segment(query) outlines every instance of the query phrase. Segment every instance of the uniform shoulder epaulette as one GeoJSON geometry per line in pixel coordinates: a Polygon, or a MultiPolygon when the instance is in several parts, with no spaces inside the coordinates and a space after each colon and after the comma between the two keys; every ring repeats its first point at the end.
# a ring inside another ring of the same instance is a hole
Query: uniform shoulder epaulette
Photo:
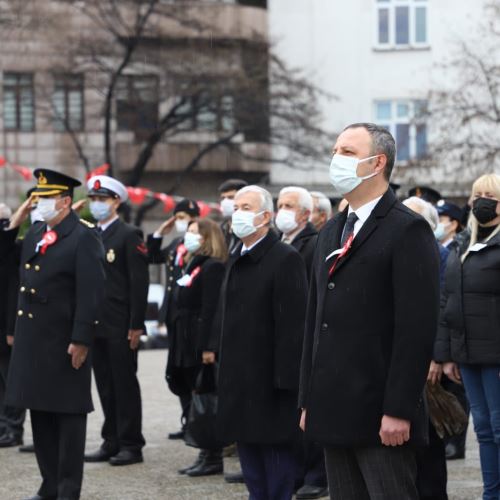
{"type": "Polygon", "coordinates": [[[93,224],[84,219],[79,219],[81,223],[85,225],[90,228],[95,228],[95,224],[93,224]]]}

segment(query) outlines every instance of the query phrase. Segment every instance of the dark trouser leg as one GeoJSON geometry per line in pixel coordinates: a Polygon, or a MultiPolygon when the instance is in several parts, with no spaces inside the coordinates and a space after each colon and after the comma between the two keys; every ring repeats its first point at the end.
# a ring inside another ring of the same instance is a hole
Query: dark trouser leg
{"type": "MultiPolygon", "coordinates": [[[[447,377],[444,374],[441,383],[445,390],[455,395],[468,416],[470,412],[469,403],[466,395],[464,386],[453,382],[447,377]]],[[[468,424],[464,431],[458,435],[449,437],[445,437],[445,446],[449,443],[455,445],[459,453],[465,453],[466,439],[468,424]]]]}
{"type": "Polygon", "coordinates": [[[31,410],[31,420],[36,457],[42,478],[42,484],[38,492],[40,496],[45,497],[57,496],[58,480],[59,448],[58,428],[57,415],[52,413],[31,410]]]}
{"type": "Polygon", "coordinates": [[[420,500],[447,500],[447,470],[444,441],[439,437],[431,423],[429,421],[429,446],[416,449],[417,469],[417,487],[419,494],[420,500]]]}
{"type": "Polygon", "coordinates": [[[350,449],[330,447],[325,447],[325,461],[330,497],[333,500],[371,500],[362,474],[355,455],[354,451],[350,449]]]}
{"type": "Polygon", "coordinates": [[[305,461],[305,471],[304,484],[310,486],[315,486],[323,488],[327,486],[327,481],[325,465],[324,448],[317,443],[308,440],[304,437],[305,461]]]}
{"type": "Polygon", "coordinates": [[[109,363],[112,377],[112,396],[114,396],[114,405],[117,431],[120,450],[126,449],[139,452],[146,443],[142,434],[142,405],[140,388],[137,376],[137,350],[131,350],[128,341],[126,337],[117,339],[109,339],[108,344],[109,363]]]}
{"type": "Polygon", "coordinates": [[[296,455],[292,445],[265,445],[261,447],[262,452],[266,474],[267,496],[268,500],[290,500],[293,496],[297,467],[296,455]]]}
{"type": "Polygon", "coordinates": [[[249,492],[249,500],[269,500],[267,496],[267,482],[265,464],[261,448],[259,445],[251,444],[246,444],[238,442],[237,444],[239,456],[243,474],[247,488],[249,492]]]}
{"type": "Polygon", "coordinates": [[[87,415],[83,414],[58,414],[59,430],[59,453],[58,476],[58,499],[71,500],[76,500],[80,498],[80,493],[83,479],[84,459],[84,452],[85,444],[87,415]]]}
{"type": "Polygon", "coordinates": [[[414,450],[407,446],[389,447],[382,446],[378,447],[355,449],[355,455],[369,495],[370,500],[418,500],[418,494],[416,486],[416,463],[414,450]]]}
{"type": "Polygon", "coordinates": [[[10,358],[10,352],[0,353],[0,433],[7,432],[12,434],[16,438],[22,438],[24,431],[25,410],[6,406],[4,406],[4,402],[10,358]]]}
{"type": "Polygon", "coordinates": [[[113,386],[113,380],[110,363],[110,358],[109,347],[107,339],[96,338],[92,347],[92,361],[96,383],[100,400],[104,415],[104,420],[101,432],[103,440],[102,448],[111,453],[119,452],[119,447],[117,425],[117,419],[113,386]]]}

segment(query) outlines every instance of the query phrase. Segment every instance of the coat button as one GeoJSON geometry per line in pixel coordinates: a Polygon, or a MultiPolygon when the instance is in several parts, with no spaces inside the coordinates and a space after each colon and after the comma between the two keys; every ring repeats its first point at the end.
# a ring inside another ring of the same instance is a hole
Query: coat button
{"type": "Polygon", "coordinates": [[[31,313],[29,313],[28,316],[30,319],[33,319],[33,314],[31,313]]]}
{"type": "Polygon", "coordinates": [[[26,289],[23,285],[20,289],[20,292],[25,292],[26,289]]]}
{"type": "Polygon", "coordinates": [[[23,314],[23,310],[18,310],[17,314],[18,316],[22,316],[23,314]]]}
{"type": "Polygon", "coordinates": [[[25,264],[25,269],[28,270],[31,268],[31,265],[28,263],[25,264]]]}
{"type": "Polygon", "coordinates": [[[34,269],[36,270],[34,271],[40,271],[40,266],[39,265],[35,265],[34,269]]]}
{"type": "Polygon", "coordinates": [[[96,319],[94,322],[95,325],[98,325],[99,323],[98,319],[97,321],[96,319]]]}
{"type": "Polygon", "coordinates": [[[171,291],[172,287],[169,286],[167,289],[169,291],[171,291]]]}
{"type": "Polygon", "coordinates": [[[30,292],[33,296],[36,292],[36,290],[32,288],[30,291],[30,292]]]}
{"type": "Polygon", "coordinates": [[[329,291],[330,290],[333,290],[335,287],[335,283],[331,282],[329,282],[327,287],[329,291]]]}
{"type": "Polygon", "coordinates": [[[328,329],[328,325],[327,323],[323,323],[321,326],[321,330],[323,331],[327,331],[328,329]]]}
{"type": "Polygon", "coordinates": [[[169,281],[173,281],[173,277],[171,277],[173,276],[169,277],[169,281]]]}

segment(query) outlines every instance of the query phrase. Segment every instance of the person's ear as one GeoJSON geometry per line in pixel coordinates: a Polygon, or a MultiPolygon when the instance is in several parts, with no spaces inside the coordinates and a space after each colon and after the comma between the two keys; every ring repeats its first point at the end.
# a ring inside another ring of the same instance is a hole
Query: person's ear
{"type": "Polygon", "coordinates": [[[377,162],[375,168],[375,172],[379,173],[380,172],[384,171],[387,163],[387,158],[385,154],[381,154],[377,156],[376,160],[377,162]]]}

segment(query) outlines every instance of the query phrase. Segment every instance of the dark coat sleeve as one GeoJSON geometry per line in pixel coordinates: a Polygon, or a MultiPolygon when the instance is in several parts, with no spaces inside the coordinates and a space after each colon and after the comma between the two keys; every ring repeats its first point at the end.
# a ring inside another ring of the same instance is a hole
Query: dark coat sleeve
{"type": "Polygon", "coordinates": [[[155,238],[153,234],[149,234],[147,238],[148,262],[151,264],[160,264],[166,262],[166,253],[161,247],[163,238],[155,238]]]}
{"type": "Polygon", "coordinates": [[[385,415],[408,420],[413,418],[425,384],[437,328],[439,307],[439,254],[434,236],[427,222],[422,219],[414,219],[404,230],[394,248],[392,265],[394,313],[394,328],[391,357],[385,389],[383,411],[385,415]]]}
{"type": "Polygon", "coordinates": [[[202,307],[200,317],[200,331],[198,337],[200,350],[211,350],[212,343],[211,338],[211,334],[213,330],[217,316],[217,311],[219,302],[221,287],[224,275],[224,263],[215,260],[207,262],[203,273],[202,280],[202,307]]]}
{"type": "Polygon", "coordinates": [[[100,312],[104,299],[105,276],[104,263],[104,248],[101,239],[94,231],[85,229],[79,240],[75,268],[75,296],[76,306],[71,341],[78,344],[91,345],[95,331],[96,323],[100,318],[100,312]]]}
{"type": "Polygon", "coordinates": [[[307,394],[309,385],[312,363],[315,330],[317,309],[316,276],[314,270],[311,270],[309,289],[309,295],[307,305],[302,354],[299,391],[299,408],[306,408],[307,404],[307,394]]]}
{"type": "Polygon", "coordinates": [[[147,302],[149,283],[148,256],[148,252],[143,240],[143,236],[140,230],[131,231],[127,236],[126,245],[126,254],[129,283],[130,323],[129,329],[145,329],[144,324],[147,306],[147,302]]]}
{"type": "Polygon", "coordinates": [[[452,361],[451,357],[450,336],[450,332],[444,314],[448,301],[450,292],[448,288],[449,284],[447,281],[445,275],[445,281],[440,300],[440,312],[438,329],[434,347],[434,354],[433,358],[437,362],[443,363],[452,361]]]}
{"type": "Polygon", "coordinates": [[[274,331],[274,389],[297,391],[299,382],[299,369],[304,330],[305,313],[307,298],[307,279],[304,261],[298,252],[290,250],[279,264],[275,272],[273,293],[274,331]]]}
{"type": "Polygon", "coordinates": [[[18,228],[8,230],[0,230],[0,262],[8,258],[12,251],[14,251],[16,244],[16,240],[18,233],[18,228]]]}

